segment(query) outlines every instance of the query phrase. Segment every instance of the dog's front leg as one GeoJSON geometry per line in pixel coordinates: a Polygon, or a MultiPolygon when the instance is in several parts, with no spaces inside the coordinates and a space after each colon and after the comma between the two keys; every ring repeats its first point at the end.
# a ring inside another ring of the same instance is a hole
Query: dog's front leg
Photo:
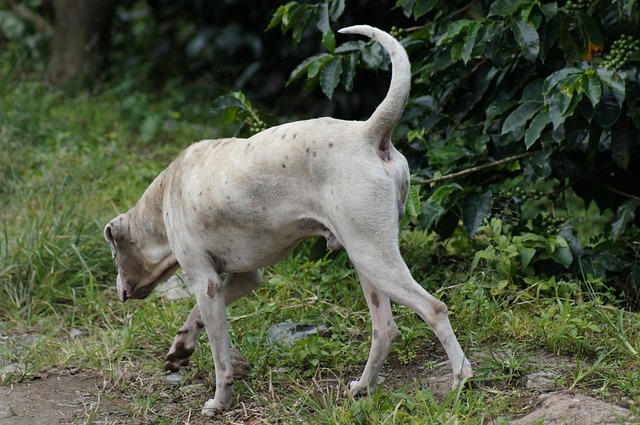
{"type": "Polygon", "coordinates": [[[195,350],[201,330],[204,326],[197,303],[190,312],[186,321],[178,331],[175,337],[171,347],[165,359],[166,361],[164,368],[166,371],[177,372],[183,366],[187,365],[191,356],[195,350]]]}
{"type": "Polygon", "coordinates": [[[204,279],[194,279],[196,290],[196,299],[212,350],[214,361],[216,385],[214,398],[207,401],[204,405],[202,413],[208,416],[212,416],[229,408],[232,404],[233,392],[233,369],[230,352],[230,344],[223,282],[217,274],[213,272],[204,279]]]}
{"type": "MultiPolygon", "coordinates": [[[[197,303],[193,308],[183,326],[178,330],[171,347],[166,357],[165,370],[176,372],[183,366],[186,366],[197,345],[199,336],[204,324],[201,317],[197,303]]],[[[228,274],[223,284],[225,301],[227,305],[248,294],[261,283],[261,277],[259,269],[251,272],[228,274]]]]}

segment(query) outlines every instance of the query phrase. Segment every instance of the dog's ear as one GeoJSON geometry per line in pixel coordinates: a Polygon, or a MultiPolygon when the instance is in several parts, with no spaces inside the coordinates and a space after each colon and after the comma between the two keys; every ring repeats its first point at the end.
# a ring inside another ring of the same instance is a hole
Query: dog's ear
{"type": "Polygon", "coordinates": [[[110,244],[112,253],[112,258],[115,259],[117,254],[117,246],[116,241],[121,240],[123,236],[125,231],[124,226],[124,221],[121,216],[120,216],[108,223],[105,227],[104,232],[104,236],[106,240],[110,244]]]}
{"type": "Polygon", "coordinates": [[[113,228],[114,230],[112,223],[108,223],[110,224],[107,224],[104,230],[104,236],[106,240],[110,244],[112,253],[112,258],[115,260],[117,252],[115,239],[113,233],[113,228]]]}

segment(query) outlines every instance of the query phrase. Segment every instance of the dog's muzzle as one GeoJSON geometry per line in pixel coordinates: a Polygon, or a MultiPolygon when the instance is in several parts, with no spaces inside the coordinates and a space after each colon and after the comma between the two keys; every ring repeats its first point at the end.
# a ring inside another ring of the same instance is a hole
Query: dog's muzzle
{"type": "Polygon", "coordinates": [[[125,283],[123,278],[121,274],[119,273],[118,272],[117,279],[117,289],[119,297],[122,302],[124,302],[129,298],[127,289],[125,289],[125,283]]]}

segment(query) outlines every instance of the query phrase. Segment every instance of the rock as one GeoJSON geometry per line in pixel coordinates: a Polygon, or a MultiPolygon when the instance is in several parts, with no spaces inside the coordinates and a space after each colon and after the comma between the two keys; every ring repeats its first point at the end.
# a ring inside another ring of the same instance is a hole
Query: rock
{"type": "Polygon", "coordinates": [[[233,367],[233,372],[234,379],[242,379],[247,378],[252,367],[250,363],[243,357],[242,353],[235,347],[231,349],[231,360],[233,367]]]}
{"type": "Polygon", "coordinates": [[[628,409],[590,397],[561,392],[540,395],[541,403],[530,413],[525,416],[508,421],[510,425],[531,425],[535,424],[554,425],[574,424],[589,425],[604,425],[624,423],[633,423],[628,409]]]}
{"type": "Polygon", "coordinates": [[[526,376],[526,388],[536,391],[552,391],[556,389],[556,380],[555,382],[556,375],[552,373],[548,372],[535,372],[537,373],[532,373],[526,376]]]}
{"type": "Polygon", "coordinates": [[[159,297],[172,301],[180,300],[182,299],[191,298],[193,294],[191,293],[190,289],[187,285],[188,279],[183,275],[179,273],[170,278],[165,282],[158,285],[155,290],[159,297]]]}
{"type": "Polygon", "coordinates": [[[175,386],[179,384],[184,380],[183,376],[177,373],[171,373],[173,374],[166,375],[162,377],[162,382],[167,385],[170,386],[175,386]]]}
{"type": "Polygon", "coordinates": [[[25,374],[27,366],[25,364],[21,363],[12,363],[0,369],[0,376],[7,376],[17,374],[25,374]]]}
{"type": "Polygon", "coordinates": [[[297,324],[289,322],[282,322],[270,327],[265,341],[269,344],[275,343],[285,345],[292,345],[295,341],[307,338],[308,336],[317,334],[324,337],[330,336],[330,332],[324,325],[304,324],[297,324]]]}
{"type": "Polygon", "coordinates": [[[83,335],[84,333],[84,331],[80,329],[74,328],[70,331],[70,337],[71,339],[75,339],[78,337],[83,335]]]}

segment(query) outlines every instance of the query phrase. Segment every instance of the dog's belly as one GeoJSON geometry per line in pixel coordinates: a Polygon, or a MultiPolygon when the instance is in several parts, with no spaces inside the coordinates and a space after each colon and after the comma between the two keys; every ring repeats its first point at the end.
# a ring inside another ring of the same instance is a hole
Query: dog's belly
{"type": "Polygon", "coordinates": [[[247,272],[271,265],[281,261],[301,242],[310,236],[319,235],[330,237],[330,232],[321,224],[303,220],[285,227],[271,228],[261,228],[249,229],[231,226],[217,231],[205,236],[206,246],[205,251],[220,272],[231,273],[247,272]]]}

